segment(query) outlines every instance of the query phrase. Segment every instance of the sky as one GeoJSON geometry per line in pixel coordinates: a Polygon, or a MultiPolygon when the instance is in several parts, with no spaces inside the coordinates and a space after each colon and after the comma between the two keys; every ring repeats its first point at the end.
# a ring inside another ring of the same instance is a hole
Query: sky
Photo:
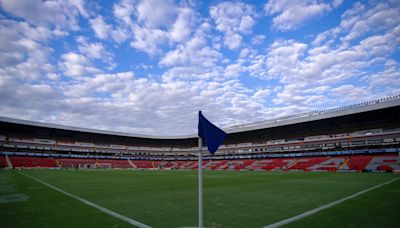
{"type": "Polygon", "coordinates": [[[222,128],[280,117],[303,112],[333,108],[400,94],[400,1],[350,1],[336,0],[330,1],[310,0],[218,1],[121,0],[113,1],[55,0],[0,0],[0,116],[80,127],[152,135],[183,135],[196,133],[199,109],[212,122],[222,128]]]}

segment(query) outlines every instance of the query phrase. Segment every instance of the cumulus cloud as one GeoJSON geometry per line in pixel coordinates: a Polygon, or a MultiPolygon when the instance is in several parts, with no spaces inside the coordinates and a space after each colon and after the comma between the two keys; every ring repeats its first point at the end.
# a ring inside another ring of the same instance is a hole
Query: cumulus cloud
{"type": "Polygon", "coordinates": [[[269,89],[264,88],[260,89],[257,89],[255,93],[253,94],[251,98],[256,101],[259,102],[263,103],[266,102],[265,99],[267,97],[271,94],[271,90],[269,89]]]}
{"type": "Polygon", "coordinates": [[[37,80],[43,78],[48,74],[54,72],[54,67],[50,64],[48,59],[53,50],[44,44],[52,38],[61,36],[64,34],[58,30],[51,30],[42,26],[32,26],[25,22],[20,22],[4,19],[0,21],[0,32],[3,36],[0,36],[0,76],[11,76],[26,80],[37,80]]]}
{"type": "MultiPolygon", "coordinates": [[[[361,21],[368,21],[372,24],[383,19],[375,15],[377,11],[385,9],[392,12],[388,3],[384,8],[380,3],[366,10],[358,4],[344,14],[343,19],[340,25],[317,36],[318,42],[314,42],[314,47],[292,40],[282,40],[276,41],[271,45],[266,59],[268,70],[268,76],[276,78],[285,85],[275,100],[276,104],[285,103],[307,106],[312,93],[308,88],[317,87],[321,88],[328,85],[336,85],[332,89],[331,102],[335,101],[334,97],[341,97],[343,101],[350,103],[359,100],[372,99],[374,91],[381,95],[386,94],[376,90],[375,83],[381,84],[388,80],[396,84],[395,80],[397,68],[388,58],[396,51],[396,47],[400,42],[400,24],[392,23],[382,24],[383,32],[369,30],[370,34],[359,39],[351,46],[347,41],[350,34],[354,34],[353,26],[343,26],[350,24],[354,25],[361,21]],[[344,83],[350,80],[354,82],[369,80],[370,86],[358,87],[344,83]],[[378,80],[373,74],[382,76],[383,80],[378,80]],[[350,95],[346,98],[345,93],[346,89],[350,95]],[[337,34],[330,36],[322,37],[328,34],[337,34]],[[372,77],[378,82],[373,83],[372,77]],[[368,71],[374,73],[366,75],[368,71]],[[382,66],[384,70],[379,70],[382,66]],[[322,45],[321,40],[325,41],[322,45]]],[[[324,102],[329,103],[329,97],[321,98],[324,102]]]]}
{"type": "Polygon", "coordinates": [[[89,59],[83,55],[72,52],[64,53],[61,57],[61,61],[59,65],[61,70],[63,71],[64,75],[71,77],[84,77],[92,74],[101,72],[101,70],[100,70],[93,66],[93,65],[89,59]]]}
{"type": "Polygon", "coordinates": [[[304,23],[317,16],[320,16],[332,10],[332,8],[338,7],[342,1],[335,1],[331,3],[326,3],[321,1],[307,0],[306,1],[300,0],[269,0],[265,5],[264,9],[267,15],[275,16],[272,21],[274,27],[280,30],[292,30],[301,27],[304,23]]]}
{"type": "Polygon", "coordinates": [[[86,56],[91,59],[97,59],[102,61],[103,62],[108,64],[110,69],[114,68],[116,64],[115,65],[114,59],[113,61],[114,56],[111,52],[107,51],[103,44],[99,42],[90,43],[86,38],[80,36],[76,39],[79,44],[78,48],[80,52],[86,56]]]}
{"type": "Polygon", "coordinates": [[[168,0],[161,1],[153,0],[140,0],[136,6],[136,12],[137,19],[139,23],[143,23],[146,27],[153,28],[159,28],[164,26],[168,26],[173,23],[176,12],[176,7],[172,1],[168,0]]]}
{"type": "Polygon", "coordinates": [[[34,24],[41,25],[50,25],[56,28],[62,28],[75,30],[79,29],[78,17],[80,16],[88,17],[88,14],[85,8],[84,2],[80,0],[58,1],[25,0],[17,1],[8,0],[4,0],[0,2],[1,8],[6,11],[16,16],[24,19],[34,24]]]}
{"type": "Polygon", "coordinates": [[[144,52],[148,53],[149,55],[153,55],[161,53],[161,50],[160,45],[164,44],[168,39],[168,37],[166,33],[162,30],[158,29],[150,29],[136,25],[134,25],[132,30],[134,34],[134,40],[129,44],[133,47],[144,52]]]}
{"type": "Polygon", "coordinates": [[[227,66],[224,71],[224,74],[229,77],[238,77],[241,73],[245,71],[244,67],[239,64],[235,63],[237,64],[232,64],[227,66]]]}
{"type": "Polygon", "coordinates": [[[175,21],[170,29],[169,34],[170,38],[175,41],[178,42],[182,42],[188,40],[191,34],[196,23],[196,15],[195,13],[192,9],[188,8],[179,8],[181,9],[177,9],[178,13],[176,21],[175,21]]]}
{"type": "Polygon", "coordinates": [[[123,37],[124,33],[128,33],[132,34],[133,38],[130,42],[131,47],[144,52],[152,56],[162,53],[163,46],[172,43],[181,43],[187,41],[190,37],[193,31],[193,28],[197,23],[196,13],[190,8],[184,5],[175,4],[173,1],[141,1],[133,2],[126,0],[124,0],[114,5],[114,15],[120,22],[121,26],[112,31],[112,36],[114,40],[125,40],[129,38],[127,36],[123,37]]]}
{"type": "Polygon", "coordinates": [[[160,62],[160,66],[177,66],[186,65],[197,66],[210,67],[215,66],[217,61],[221,58],[221,53],[218,51],[208,46],[207,39],[206,35],[209,28],[209,24],[203,23],[198,29],[190,40],[183,44],[178,45],[176,49],[168,52],[163,56],[160,62]]]}
{"type": "Polygon", "coordinates": [[[210,15],[216,25],[216,29],[224,33],[225,33],[224,42],[225,46],[231,49],[235,49],[241,46],[242,38],[241,34],[245,34],[250,33],[255,23],[255,19],[256,15],[254,8],[254,6],[240,2],[233,3],[229,2],[223,2],[210,8],[210,15]]]}
{"type": "Polygon", "coordinates": [[[260,16],[256,10],[261,4],[250,2],[244,3],[239,1],[213,3],[204,10],[198,10],[205,4],[188,1],[151,1],[117,0],[110,9],[96,3],[92,9],[88,7],[89,2],[72,0],[68,1],[1,1],[0,40],[0,115],[77,126],[149,134],[173,135],[195,133],[197,111],[202,109],[208,118],[222,127],[246,123],[317,109],[354,103],[400,92],[400,71],[397,54],[400,43],[399,5],[397,1],[355,3],[348,8],[336,25],[319,34],[290,34],[275,31],[299,29],[309,20],[323,16],[339,7],[343,1],[268,1],[264,6],[266,14],[273,17],[272,24],[277,29],[269,30],[255,20],[264,22],[269,18],[260,16]],[[57,16],[49,20],[48,11],[57,16]],[[32,12],[26,12],[30,6],[32,12]]]}
{"type": "Polygon", "coordinates": [[[367,88],[363,87],[359,87],[352,85],[341,85],[341,86],[334,88],[331,89],[331,93],[336,93],[333,95],[335,95],[341,98],[341,100],[337,102],[342,105],[344,104],[359,103],[359,102],[372,100],[374,97],[367,88]]]}
{"type": "Polygon", "coordinates": [[[252,5],[246,4],[240,2],[232,3],[228,2],[224,2],[210,8],[210,14],[214,21],[216,25],[216,29],[223,32],[239,32],[243,33],[250,32],[252,28],[255,23],[254,17],[255,17],[254,7],[252,5]]]}
{"type": "MultiPolygon", "coordinates": [[[[116,74],[97,74],[92,77],[80,78],[79,83],[66,84],[62,89],[66,97],[65,101],[71,109],[65,110],[66,115],[64,121],[69,124],[76,122],[86,127],[90,123],[108,130],[117,117],[120,124],[111,128],[123,131],[132,131],[141,133],[170,135],[175,134],[193,133],[195,127],[197,110],[201,109],[212,119],[219,122],[224,126],[238,123],[236,119],[241,116],[245,115],[251,120],[262,114],[262,107],[254,97],[249,96],[241,84],[235,80],[222,81],[222,82],[199,80],[193,82],[179,80],[159,82],[145,78],[136,78],[132,72],[123,72],[116,74]],[[224,115],[213,115],[213,109],[217,109],[231,118],[220,118],[224,115]],[[101,100],[94,95],[99,93],[103,95],[101,100]],[[78,117],[76,113],[86,114],[78,117]]],[[[262,98],[262,91],[257,96],[262,98]]]]}
{"type": "Polygon", "coordinates": [[[107,39],[109,36],[111,32],[112,28],[112,26],[107,24],[106,23],[101,15],[93,19],[90,19],[90,23],[92,28],[95,32],[96,36],[101,39],[107,39]]]}
{"type": "Polygon", "coordinates": [[[268,74],[272,77],[279,77],[282,81],[287,82],[292,82],[296,81],[291,78],[298,76],[298,69],[301,65],[300,61],[304,55],[304,54],[307,49],[307,45],[303,43],[297,42],[294,40],[278,40],[273,43],[270,47],[268,54],[267,62],[268,70],[268,74]]]}
{"type": "Polygon", "coordinates": [[[229,48],[230,49],[236,49],[240,47],[242,43],[242,39],[243,40],[241,36],[237,34],[232,34],[234,35],[228,35],[224,37],[224,42],[225,46],[229,48]]]}
{"type": "Polygon", "coordinates": [[[265,35],[256,35],[252,40],[252,44],[257,45],[262,44],[264,41],[266,37],[265,35]]]}

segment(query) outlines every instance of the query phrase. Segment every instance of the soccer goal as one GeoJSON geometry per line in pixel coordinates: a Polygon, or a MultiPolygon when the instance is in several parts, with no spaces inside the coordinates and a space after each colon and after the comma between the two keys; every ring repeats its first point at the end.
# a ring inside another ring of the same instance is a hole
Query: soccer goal
{"type": "Polygon", "coordinates": [[[96,163],[95,166],[95,168],[102,169],[111,169],[112,167],[111,163],[96,163]]]}

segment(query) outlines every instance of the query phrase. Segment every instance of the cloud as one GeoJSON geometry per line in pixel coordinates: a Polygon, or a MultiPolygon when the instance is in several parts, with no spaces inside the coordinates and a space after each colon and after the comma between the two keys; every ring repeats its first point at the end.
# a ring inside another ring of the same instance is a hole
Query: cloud
{"type": "Polygon", "coordinates": [[[128,1],[121,1],[113,5],[113,16],[118,20],[115,22],[120,22],[114,25],[106,23],[104,18],[102,15],[98,15],[98,16],[89,20],[91,27],[95,33],[96,37],[103,40],[107,40],[110,37],[119,44],[125,41],[129,38],[131,34],[130,27],[133,23],[130,16],[133,12],[132,2],[128,1]]]}
{"type": "Polygon", "coordinates": [[[65,76],[74,77],[84,77],[92,74],[99,73],[102,71],[96,68],[95,68],[88,58],[83,55],[72,52],[68,52],[68,53],[62,55],[60,65],[59,63],[60,70],[62,70],[65,76]]]}
{"type": "Polygon", "coordinates": [[[304,1],[300,0],[269,0],[265,5],[264,9],[267,15],[275,16],[272,21],[274,27],[280,30],[293,30],[303,26],[304,23],[317,16],[320,16],[330,11],[334,8],[338,7],[341,3],[341,1],[335,1],[331,4],[319,1],[309,0],[304,1]]]}
{"type": "Polygon", "coordinates": [[[305,53],[307,49],[307,45],[303,43],[297,42],[294,40],[278,40],[273,43],[270,47],[267,60],[268,72],[269,76],[274,77],[278,77],[284,82],[293,82],[292,77],[296,77],[298,74],[298,68],[302,66],[300,62],[305,53]]]}
{"type": "Polygon", "coordinates": [[[225,34],[224,41],[225,46],[231,49],[235,49],[241,46],[242,40],[242,36],[239,34],[247,34],[251,32],[252,28],[255,24],[255,17],[257,16],[254,9],[254,6],[240,2],[233,3],[229,2],[224,2],[217,5],[210,7],[210,15],[216,25],[216,29],[224,33],[225,34]]]}
{"type": "Polygon", "coordinates": [[[61,97],[57,90],[45,83],[28,83],[31,81],[22,81],[14,76],[8,76],[1,73],[0,82],[0,111],[2,116],[6,116],[25,119],[43,120],[43,118],[54,114],[53,110],[59,109],[58,105],[61,97]],[[43,112],[47,109],[47,113],[43,112]]]}
{"type": "Polygon", "coordinates": [[[390,59],[400,43],[400,23],[381,23],[382,18],[375,16],[377,12],[388,10],[390,15],[391,9],[388,4],[384,7],[381,3],[370,6],[367,11],[364,5],[356,4],[343,15],[340,25],[318,35],[312,46],[295,40],[276,40],[269,48],[266,60],[268,77],[261,77],[267,80],[278,80],[283,86],[274,99],[275,104],[289,104],[301,107],[315,106],[322,102],[333,105],[340,100],[344,105],[360,100],[372,99],[378,96],[387,96],[396,90],[389,84],[397,85],[400,80],[397,76],[398,66],[390,59]],[[359,38],[350,43],[346,37],[354,33],[353,27],[360,21],[367,21],[371,24],[378,23],[382,25],[379,29],[364,31],[364,35],[350,36],[359,38]],[[310,88],[330,88],[332,93],[327,92],[323,94],[310,88]],[[345,95],[347,90],[350,96],[345,95]],[[353,84],[348,84],[350,80],[353,84]],[[381,89],[386,86],[386,90],[381,89]]]}
{"type": "Polygon", "coordinates": [[[132,20],[131,15],[133,14],[134,10],[134,5],[132,0],[122,0],[113,5],[113,13],[116,18],[122,22],[127,25],[131,25],[132,24],[132,20]]]}
{"type": "Polygon", "coordinates": [[[225,46],[229,48],[230,49],[236,49],[240,47],[242,43],[242,39],[243,40],[241,36],[237,34],[234,34],[230,35],[226,35],[224,38],[224,42],[225,46]]]}
{"type": "Polygon", "coordinates": [[[348,34],[341,39],[344,41],[350,41],[360,37],[370,32],[384,31],[397,25],[399,26],[400,16],[397,11],[400,9],[399,4],[392,4],[388,3],[380,3],[371,9],[367,10],[363,7],[355,7],[354,12],[348,12],[344,14],[342,22],[339,28],[335,31],[342,32],[348,32],[348,34]]]}
{"type": "Polygon", "coordinates": [[[367,101],[372,100],[374,98],[368,89],[364,87],[359,87],[352,85],[343,85],[336,88],[331,88],[331,92],[337,94],[335,95],[341,98],[340,104],[359,103],[363,101],[367,101]]]}
{"type": "MultiPolygon", "coordinates": [[[[203,110],[208,117],[224,126],[230,125],[237,122],[237,117],[246,116],[250,120],[262,116],[261,105],[252,97],[247,95],[247,91],[238,81],[230,80],[221,82],[200,80],[192,81],[183,81],[179,80],[159,82],[145,78],[136,78],[132,72],[123,72],[116,74],[97,74],[92,77],[79,78],[79,82],[64,85],[63,90],[66,97],[64,101],[68,107],[59,118],[65,123],[74,125],[87,126],[95,125],[102,129],[110,129],[124,131],[154,134],[168,135],[193,133],[196,126],[196,115],[198,110],[203,110]],[[220,115],[215,115],[212,110],[219,109],[220,115]],[[115,125],[116,118],[119,124],[115,125]],[[221,118],[225,115],[229,118],[221,118]],[[100,93],[101,97],[95,96],[100,93]]],[[[262,92],[257,96],[262,96],[262,92]]]]}
{"type": "Polygon", "coordinates": [[[323,33],[319,34],[313,42],[314,45],[320,45],[325,42],[331,42],[331,40],[340,37],[340,41],[342,41],[344,45],[349,45],[350,42],[356,42],[372,34],[382,33],[398,25],[400,20],[400,16],[397,12],[400,8],[400,4],[395,1],[390,1],[386,2],[378,3],[375,5],[365,5],[358,2],[354,4],[353,8],[346,11],[342,16],[342,20],[339,26],[333,28],[323,33]]]}
{"type": "Polygon", "coordinates": [[[228,2],[224,2],[217,5],[210,7],[210,16],[214,21],[216,25],[216,29],[222,32],[226,33],[230,32],[237,33],[235,32],[246,33],[251,32],[252,27],[255,23],[254,17],[256,16],[253,5],[246,4],[239,2],[234,3],[228,2]]]}
{"type": "Polygon", "coordinates": [[[160,66],[177,66],[188,65],[197,66],[210,67],[215,66],[217,61],[221,58],[221,53],[207,45],[207,33],[209,29],[209,24],[203,23],[197,30],[191,39],[184,44],[178,45],[176,49],[168,52],[164,55],[160,61],[160,66]]]}
{"type": "Polygon", "coordinates": [[[92,28],[95,32],[96,36],[100,39],[107,39],[109,36],[111,32],[112,28],[112,26],[105,23],[103,17],[101,16],[97,16],[96,18],[92,19],[90,19],[90,23],[92,28]]]}
{"type": "Polygon", "coordinates": [[[241,73],[245,71],[244,67],[239,64],[235,63],[237,64],[232,64],[227,66],[224,71],[224,74],[229,77],[238,77],[241,73]]]}
{"type": "MultiPolygon", "coordinates": [[[[269,31],[264,28],[266,17],[261,18],[255,9],[260,7],[260,3],[220,2],[210,4],[187,1],[156,1],[116,0],[109,9],[104,4],[76,1],[47,1],[30,3],[25,1],[1,1],[0,40],[0,115],[5,116],[84,127],[149,134],[166,135],[194,133],[196,129],[196,118],[198,110],[203,110],[205,115],[219,126],[223,127],[263,120],[274,117],[312,110],[345,105],[379,97],[400,93],[400,72],[397,53],[400,42],[399,5],[396,1],[378,2],[373,1],[356,3],[346,10],[334,26],[319,34],[310,34],[308,29],[297,33],[284,33],[275,31],[299,29],[307,22],[335,10],[343,1],[267,1],[264,12],[273,17],[272,24],[276,28],[269,31]],[[58,16],[53,20],[48,19],[49,12],[58,16]],[[30,6],[32,11],[23,14],[30,6]]],[[[350,6],[346,3],[340,10],[350,6]]]]}
{"type": "Polygon", "coordinates": [[[18,17],[26,20],[33,24],[40,25],[50,25],[55,28],[77,30],[79,29],[79,25],[78,18],[80,15],[84,17],[88,17],[88,14],[85,8],[83,1],[79,0],[61,1],[52,1],[30,0],[13,1],[11,0],[4,0],[0,2],[1,8],[6,11],[18,17]]]}
{"type": "Polygon", "coordinates": [[[172,1],[138,1],[134,3],[130,1],[124,0],[114,5],[114,15],[120,23],[120,26],[113,30],[112,34],[113,40],[125,40],[129,38],[123,34],[129,33],[133,35],[133,38],[130,42],[131,47],[144,52],[154,57],[155,55],[162,54],[165,45],[184,42],[188,40],[193,32],[193,28],[197,23],[196,13],[190,8],[186,6],[177,5],[172,1]]]}
{"type": "Polygon", "coordinates": [[[173,24],[169,31],[170,39],[175,41],[178,42],[182,42],[188,40],[193,30],[193,28],[196,24],[196,15],[194,11],[192,9],[188,8],[181,8],[177,10],[179,12],[176,20],[173,24]]]}
{"type": "Polygon", "coordinates": [[[160,45],[164,44],[168,39],[168,37],[165,31],[158,29],[149,29],[138,25],[134,25],[132,29],[132,30],[134,34],[134,38],[131,42],[130,44],[132,47],[142,51],[152,56],[157,55],[155,54],[160,54],[162,49],[161,50],[160,45]]]}
{"type": "Polygon", "coordinates": [[[369,83],[370,88],[375,90],[379,90],[379,92],[390,91],[398,91],[398,88],[400,88],[400,68],[399,63],[395,61],[390,59],[385,62],[385,66],[384,70],[381,71],[371,75],[366,75],[365,78],[369,83]]]}
{"type": "Polygon", "coordinates": [[[65,35],[58,30],[51,30],[42,26],[32,26],[25,22],[20,22],[4,19],[0,21],[0,33],[2,34],[0,37],[0,76],[10,76],[19,78],[25,80],[38,80],[44,77],[48,74],[54,72],[54,67],[50,64],[48,59],[53,50],[45,45],[51,38],[65,35]]]}
{"type": "MultiPolygon", "coordinates": [[[[163,15],[168,15],[168,12],[162,13],[163,8],[157,7],[161,5],[156,3],[154,11],[159,13],[153,15],[149,7],[151,7],[150,1],[142,1],[134,2],[127,0],[122,0],[114,5],[114,15],[120,23],[120,27],[114,30],[113,38],[119,40],[124,40],[130,38],[121,36],[124,32],[130,34],[133,38],[130,42],[130,46],[141,51],[146,53],[151,56],[154,56],[162,52],[160,46],[168,41],[168,36],[167,32],[159,28],[163,23],[157,19],[162,19],[163,15]]],[[[165,4],[170,4],[170,1],[165,4]]],[[[160,4],[164,5],[164,3],[160,4]]]]}
{"type": "Polygon", "coordinates": [[[117,65],[114,61],[114,56],[111,52],[107,51],[103,44],[98,42],[93,43],[87,42],[89,41],[85,38],[80,36],[80,37],[75,38],[79,44],[78,48],[80,52],[86,56],[91,59],[97,59],[102,61],[103,62],[108,64],[110,69],[114,68],[117,65]]]}
{"type": "Polygon", "coordinates": [[[265,98],[269,96],[271,94],[271,90],[270,89],[262,88],[257,90],[256,91],[252,96],[251,98],[256,101],[262,103],[266,102],[265,101],[265,98]]]}
{"type": "Polygon", "coordinates": [[[159,28],[164,26],[168,27],[174,22],[174,18],[176,14],[176,8],[172,1],[168,0],[159,1],[155,0],[140,0],[135,8],[138,22],[143,24],[149,28],[159,28]]]}
{"type": "Polygon", "coordinates": [[[266,36],[264,35],[256,35],[252,40],[252,42],[251,40],[252,44],[257,45],[264,43],[266,36]]]}

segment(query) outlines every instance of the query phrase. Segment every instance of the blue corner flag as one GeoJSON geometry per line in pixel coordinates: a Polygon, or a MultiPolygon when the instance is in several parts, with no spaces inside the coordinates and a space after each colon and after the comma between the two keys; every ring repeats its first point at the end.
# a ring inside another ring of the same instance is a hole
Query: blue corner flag
{"type": "Polygon", "coordinates": [[[213,156],[218,149],[218,148],[223,142],[226,139],[227,135],[225,132],[214,125],[210,122],[203,116],[201,111],[199,111],[198,133],[198,136],[205,140],[209,151],[213,156]]]}

